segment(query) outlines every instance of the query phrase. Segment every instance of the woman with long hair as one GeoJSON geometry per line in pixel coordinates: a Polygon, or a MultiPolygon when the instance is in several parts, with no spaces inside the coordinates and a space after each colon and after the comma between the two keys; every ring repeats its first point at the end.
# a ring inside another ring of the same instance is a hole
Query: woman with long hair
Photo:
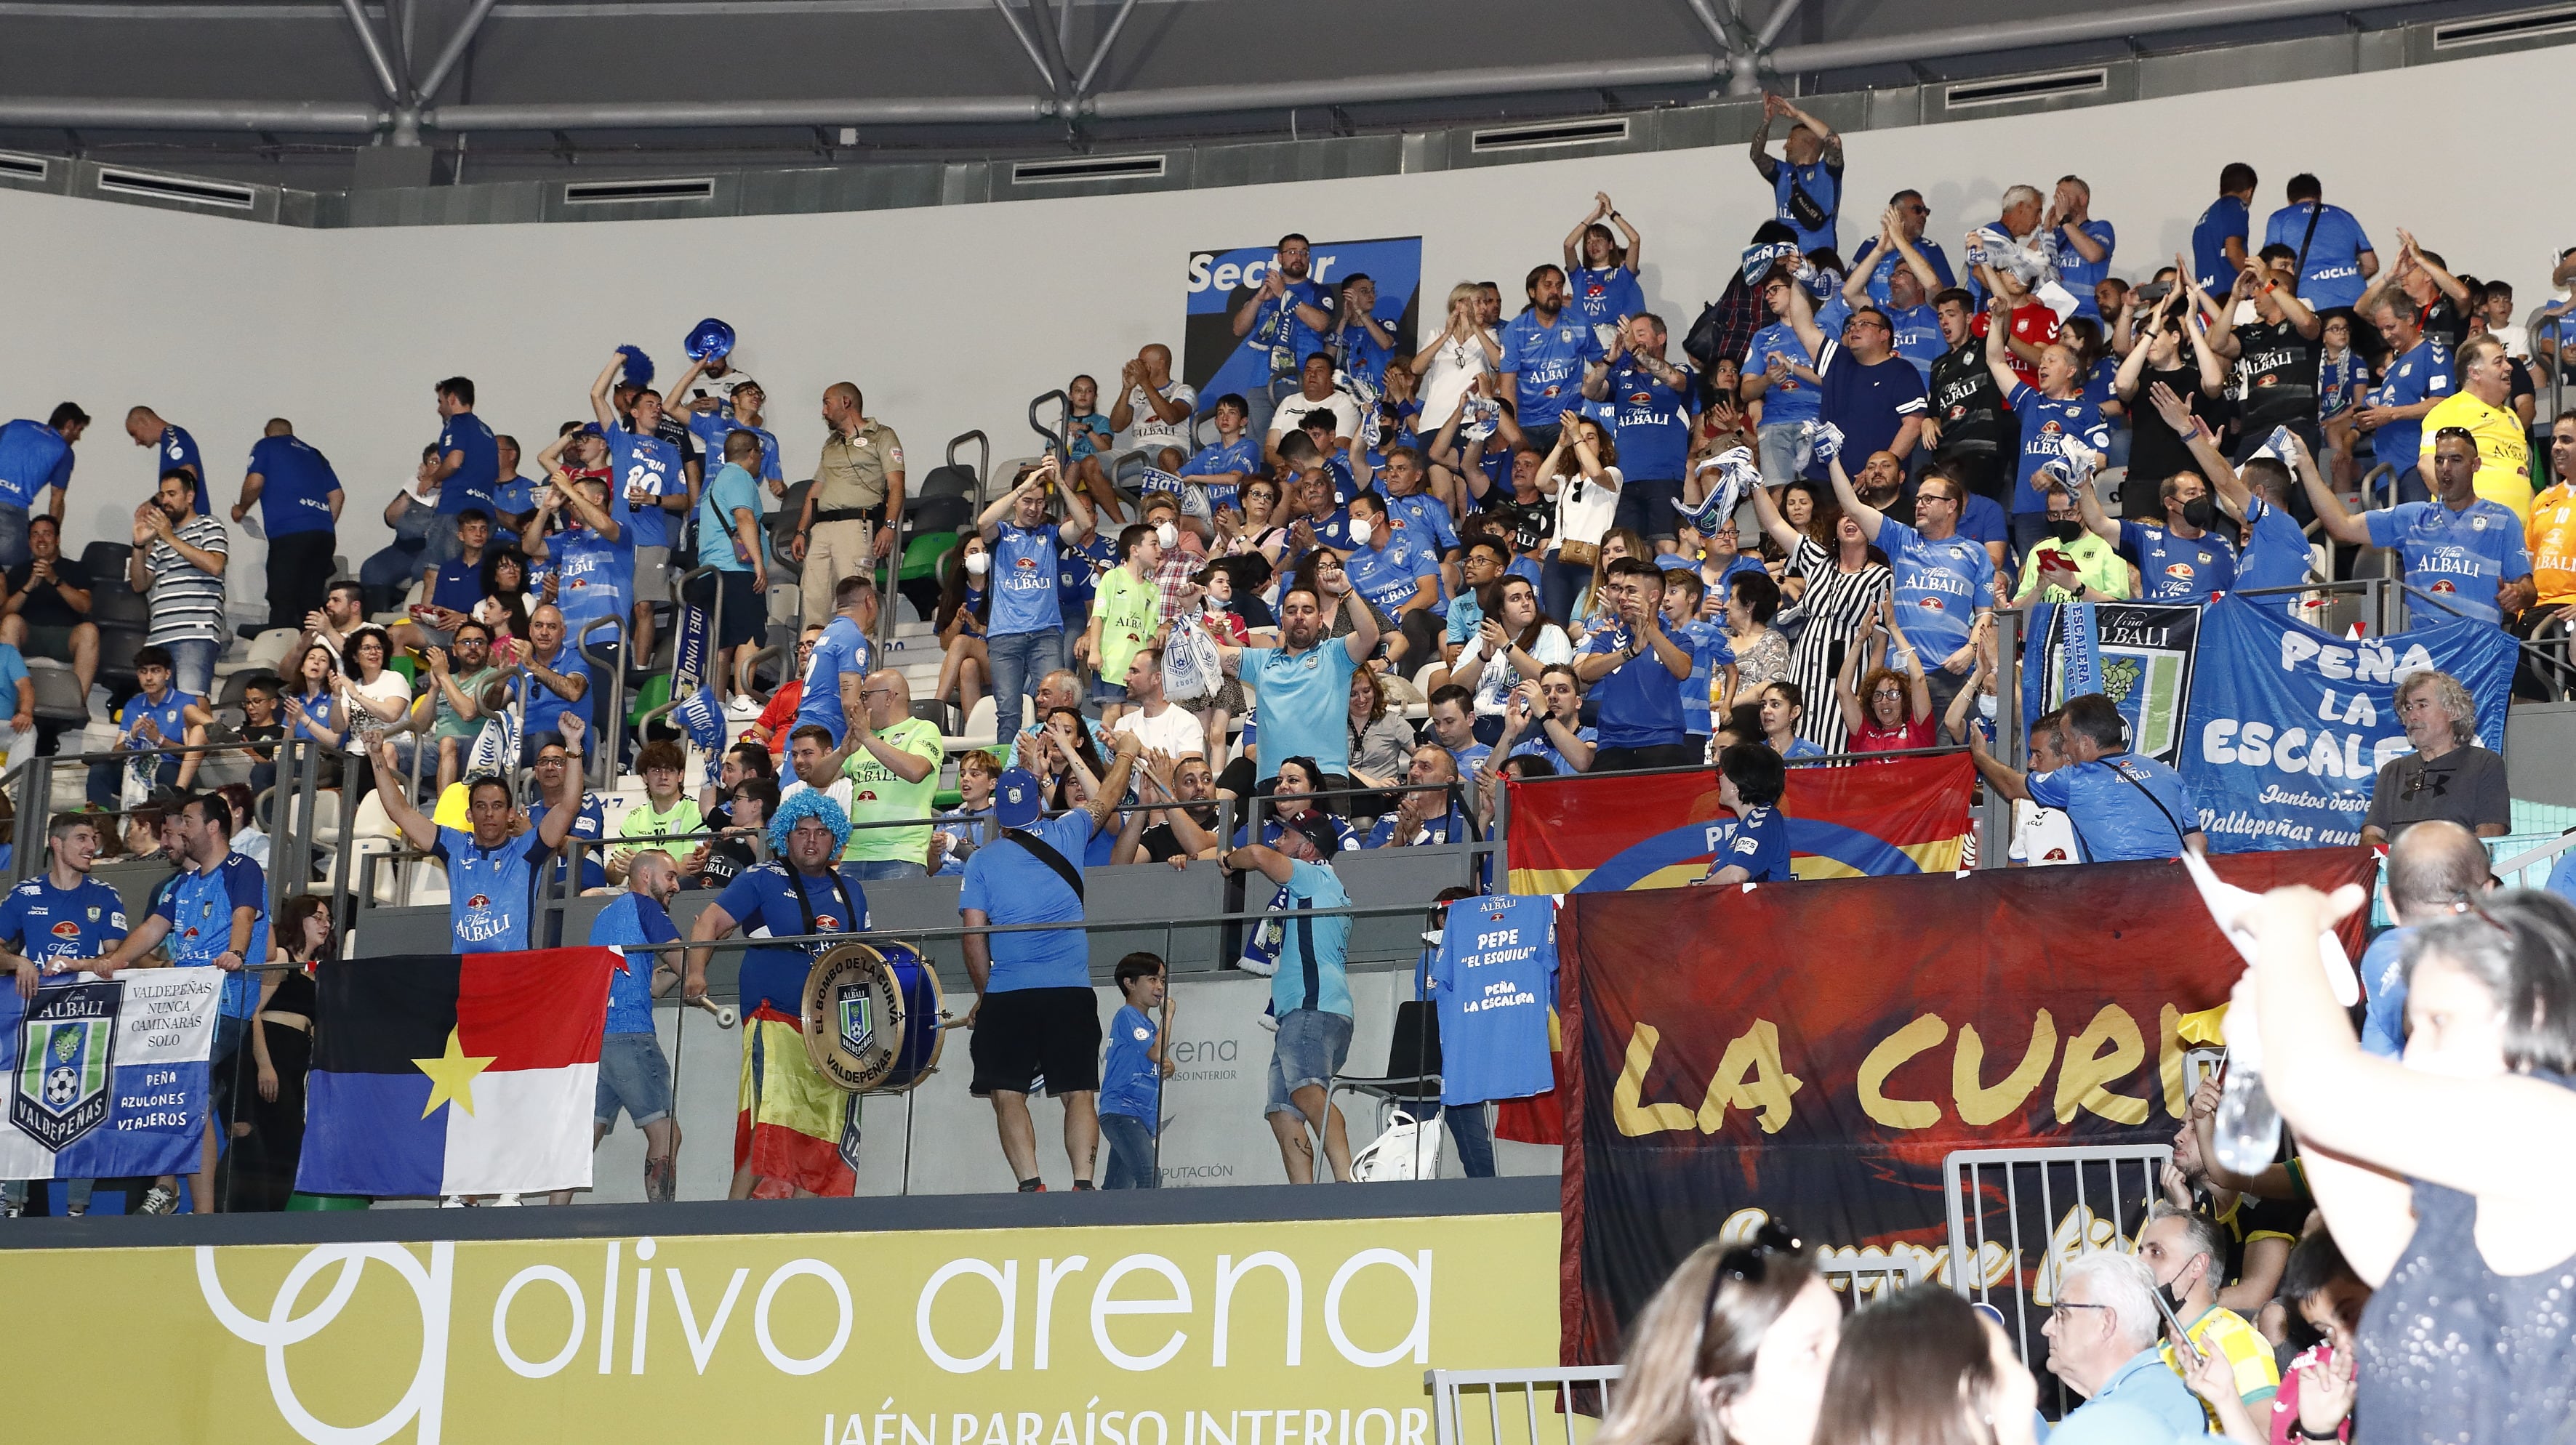
{"type": "Polygon", "coordinates": [[[1499,337],[1479,317],[1482,293],[1476,283],[1462,282],[1452,288],[1447,299],[1446,322],[1439,338],[1412,358],[1406,369],[1421,378],[1422,412],[1416,428],[1424,436],[1436,434],[1456,413],[1463,399],[1500,363],[1499,337]]]}
{"type": "Polygon", "coordinates": [[[990,554],[981,533],[970,533],[942,559],[942,591],[934,620],[945,652],[933,699],[941,702],[955,696],[962,723],[983,697],[990,666],[985,641],[991,596],[988,573],[990,554]]]}
{"type": "Polygon", "coordinates": [[[348,733],[344,708],[339,699],[339,657],[328,646],[318,641],[308,644],[287,669],[281,700],[282,716],[288,727],[288,736],[321,744],[316,770],[323,786],[337,786],[339,771],[338,755],[348,733]]]}
{"type": "MultiPolygon", "coordinates": [[[[1753,489],[1755,509],[1765,534],[1790,554],[1789,569],[1805,580],[1799,610],[1804,622],[1792,652],[1789,674],[1808,697],[1821,697],[1831,691],[1873,617],[1886,608],[1892,595],[1892,571],[1883,553],[1869,542],[1857,521],[1837,509],[1833,547],[1829,548],[1791,524],[1766,486],[1753,489]]],[[[1843,752],[1850,725],[1840,707],[1809,709],[1799,734],[1825,752],[1843,752]]]]}
{"type": "MultiPolygon", "coordinates": [[[[1259,841],[1276,842],[1282,820],[1293,820],[1311,813],[1321,814],[1332,821],[1343,849],[1356,846],[1353,830],[1328,803],[1342,800],[1318,800],[1314,796],[1333,782],[1312,757],[1297,756],[1283,760],[1272,785],[1273,791],[1260,809],[1262,832],[1259,841]]],[[[1240,847],[1251,841],[1248,823],[1238,827],[1232,847],[1240,847]]]]}
{"type": "Polygon", "coordinates": [[[1536,477],[1539,493],[1555,501],[1554,531],[1546,546],[1543,589],[1548,613],[1576,624],[1599,576],[1603,544],[1614,523],[1623,476],[1616,464],[1616,444],[1590,417],[1571,417],[1560,427],[1555,444],[1540,463],[1536,477]]]}
{"type": "Polygon", "coordinates": [[[1842,1322],[1840,1304],[1799,1242],[1777,1223],[1766,1223],[1747,1244],[1710,1241],[1688,1255],[1630,1325],[1615,1401],[1593,1445],[1808,1445],[1818,1437],[1818,1417],[1842,1322]]]}
{"type": "Polygon", "coordinates": [[[251,1132],[241,1143],[233,1173],[232,1208],[250,1212],[284,1210],[292,1196],[305,1128],[306,1089],[319,1003],[313,971],[336,953],[329,895],[299,893],[284,900],[249,1036],[257,1086],[246,1110],[251,1132]]]}
{"type": "Polygon", "coordinates": [[[482,599],[476,604],[472,615],[491,629],[496,652],[502,643],[528,636],[530,615],[538,603],[529,586],[530,566],[527,558],[515,548],[494,548],[487,551],[481,565],[482,599]]]}
{"type": "MultiPolygon", "coordinates": [[[[1374,669],[1362,667],[1353,671],[1347,722],[1351,782],[1362,787],[1391,788],[1406,783],[1411,754],[1415,744],[1414,730],[1399,711],[1391,713],[1385,686],[1374,669]]],[[[1388,811],[1394,804],[1381,798],[1358,799],[1349,811],[1369,816],[1388,811]]]]}
{"type": "Polygon", "coordinates": [[[1814,1440],[1832,1445],[2033,1445],[2038,1384],[2002,1327],[1982,1316],[1962,1295],[1935,1283],[1909,1288],[1862,1309],[1845,1322],[1825,1381],[1814,1440]]]}
{"type": "Polygon", "coordinates": [[[1479,605],[1489,603],[1477,631],[1461,651],[1450,672],[1449,681],[1474,693],[1474,714],[1480,719],[1496,719],[1496,728],[1513,692],[1526,682],[1536,681],[1548,664],[1573,662],[1575,650],[1565,631],[1540,610],[1536,591],[1525,577],[1507,575],[1489,583],[1479,605]]]}
{"type": "Polygon", "coordinates": [[[1804,691],[1791,679],[1777,679],[1763,686],[1757,698],[1764,742],[1784,759],[1822,755],[1823,750],[1802,736],[1800,730],[1806,709],[1804,691]]]}

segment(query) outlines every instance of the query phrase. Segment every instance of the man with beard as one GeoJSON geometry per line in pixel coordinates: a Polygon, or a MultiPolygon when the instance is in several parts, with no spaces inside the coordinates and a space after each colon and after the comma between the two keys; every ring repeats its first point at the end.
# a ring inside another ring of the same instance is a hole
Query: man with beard
{"type": "MultiPolygon", "coordinates": [[[[33,999],[43,976],[82,959],[104,955],[125,939],[128,929],[122,898],[112,886],[90,875],[100,848],[97,822],[90,814],[56,813],[49,826],[47,869],[18,883],[0,903],[0,968],[14,972],[16,992],[22,1001],[33,999]]],[[[55,1190],[68,1208],[68,1181],[41,1180],[28,1183],[25,1210],[38,1215],[55,1214],[55,1190]]],[[[124,1212],[135,1212],[150,1183],[145,1178],[98,1182],[94,1187],[92,1208],[99,1208],[97,1192],[121,1192],[127,1196],[124,1212]]]]}
{"type": "Polygon", "coordinates": [[[1254,430],[1266,434],[1279,384],[1297,375],[1308,357],[1328,352],[1330,334],[1336,329],[1334,292],[1309,277],[1310,244],[1304,235],[1292,233],[1282,236],[1260,283],[1235,310],[1230,323],[1235,337],[1250,336],[1255,346],[1267,351],[1266,383],[1251,395],[1254,430]]]}
{"type": "MultiPolygon", "coordinates": [[[[2217,1291],[2227,1283],[2223,1277],[2229,1242],[2218,1224],[2208,1217],[2159,1202],[2139,1236],[2136,1255],[2147,1266],[2197,1354],[2218,1353],[2228,1361],[2242,1402],[2261,1419],[2281,1382],[2270,1343],[2243,1317],[2217,1304],[2217,1291]]],[[[2175,1344],[2169,1341],[2162,1350],[2167,1364],[2181,1374],[2175,1344]]]]}
{"type": "Polygon", "coordinates": [[[1322,600],[1313,590],[1292,586],[1281,596],[1279,643],[1219,648],[1225,672],[1252,682],[1261,700],[1261,733],[1256,777],[1266,795],[1283,759],[1312,757],[1328,775],[1349,773],[1348,701],[1352,676],[1374,652],[1380,636],[1374,613],[1356,587],[1345,592],[1343,604],[1352,629],[1338,640],[1328,640],[1322,600]]]}
{"type": "Polygon", "coordinates": [[[565,841],[581,808],[578,785],[559,773],[545,813],[524,833],[507,782],[487,775],[467,782],[468,831],[443,827],[419,812],[405,792],[390,739],[379,739],[374,749],[375,781],[389,819],[411,845],[442,860],[448,873],[452,944],[459,954],[521,951],[537,945],[530,932],[537,871],[565,841]]]}
{"type": "Polygon", "coordinates": [[[1191,752],[1177,756],[1148,752],[1140,767],[1155,790],[1178,805],[1164,809],[1161,822],[1144,830],[1130,854],[1113,860],[1121,864],[1138,861],[1167,862],[1184,869],[1192,859],[1216,857],[1219,850],[1216,779],[1201,753],[1191,752]]]}
{"type": "Polygon", "coordinates": [[[1532,269],[1524,283],[1530,306],[1502,328],[1497,378],[1512,385],[1516,420],[1527,445],[1543,454],[1554,448],[1563,413],[1578,406],[1583,392],[1607,366],[1605,350],[1590,326],[1563,314],[1569,299],[1565,272],[1550,263],[1532,269]]]}
{"type": "Polygon", "coordinates": [[[1942,337],[1949,349],[1931,362],[1930,408],[1922,433],[1939,466],[1977,495],[2002,503],[2012,483],[2004,461],[2018,451],[2018,427],[1988,365],[1983,339],[1974,329],[1979,310],[1968,291],[1949,287],[1933,298],[1942,337]]]}
{"type": "Polygon", "coordinates": [[[197,510],[198,485],[191,473],[176,468],[163,472],[156,498],[135,509],[128,583],[134,591],[147,594],[152,623],[146,643],[169,651],[178,691],[203,697],[213,679],[213,666],[225,643],[224,576],[228,560],[228,536],[221,523],[197,510]]]}
{"type": "Polygon", "coordinates": [[[2396,549],[2404,561],[2407,585],[2440,601],[2423,609],[2431,617],[2445,620],[2452,615],[2495,622],[2528,606],[2537,593],[2522,525],[2507,506],[2477,495],[2478,440],[2464,429],[2445,429],[2432,438],[2434,499],[2352,514],[2313,470],[2300,476],[2324,532],[2339,542],[2396,549]]]}

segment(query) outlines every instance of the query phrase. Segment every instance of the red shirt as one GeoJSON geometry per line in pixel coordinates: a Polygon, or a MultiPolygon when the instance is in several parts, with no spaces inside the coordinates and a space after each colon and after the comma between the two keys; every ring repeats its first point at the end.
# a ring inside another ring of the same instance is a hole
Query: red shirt
{"type": "Polygon", "coordinates": [[[774,758],[783,757],[801,701],[803,678],[795,677],[790,679],[777,690],[757,720],[757,724],[769,733],[768,747],[774,758]]]}
{"type": "Polygon", "coordinates": [[[1937,720],[1929,715],[1891,729],[1881,729],[1873,718],[1851,734],[1847,750],[1854,753],[1897,751],[1930,748],[1938,745],[1937,720]]]}
{"type": "MultiPolygon", "coordinates": [[[[2060,322],[2055,312],[2045,305],[2027,302],[2012,312],[2012,338],[2038,349],[2055,342],[2059,334],[2060,322]]],[[[2008,351],[2010,369],[2027,385],[2037,388],[2038,378],[2035,365],[2022,360],[2019,355],[2008,351]]],[[[1989,334],[1991,312],[1979,312],[1972,324],[1973,334],[1981,339],[1989,334]]]]}

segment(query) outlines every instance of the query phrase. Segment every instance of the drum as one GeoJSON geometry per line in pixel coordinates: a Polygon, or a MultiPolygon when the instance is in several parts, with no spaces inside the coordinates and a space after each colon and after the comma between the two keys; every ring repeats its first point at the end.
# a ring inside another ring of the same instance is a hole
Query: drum
{"type": "Polygon", "coordinates": [[[833,947],[816,959],[804,995],[803,1032],[808,1052],[818,1069],[840,1089],[860,1094],[909,1092],[936,1070],[943,1042],[943,997],[936,971],[918,949],[893,941],[879,946],[853,942],[833,947]]]}

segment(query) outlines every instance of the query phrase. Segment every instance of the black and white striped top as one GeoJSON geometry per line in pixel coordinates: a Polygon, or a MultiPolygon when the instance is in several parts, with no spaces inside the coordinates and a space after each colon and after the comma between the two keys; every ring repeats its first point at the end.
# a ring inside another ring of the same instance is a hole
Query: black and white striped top
{"type": "MultiPolygon", "coordinates": [[[[155,538],[150,544],[144,560],[150,577],[149,604],[153,622],[146,642],[164,647],[175,642],[224,641],[224,577],[199,569],[167,541],[155,538]]],[[[198,550],[228,557],[228,533],[214,517],[201,515],[173,528],[176,536],[198,550]]]]}

